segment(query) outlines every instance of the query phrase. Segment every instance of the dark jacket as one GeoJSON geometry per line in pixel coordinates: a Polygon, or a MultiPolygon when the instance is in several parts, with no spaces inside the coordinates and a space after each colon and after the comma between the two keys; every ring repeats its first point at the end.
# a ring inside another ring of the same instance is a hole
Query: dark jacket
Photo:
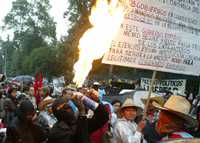
{"type": "Polygon", "coordinates": [[[4,103],[5,99],[1,98],[0,99],[0,118],[3,119],[5,118],[5,116],[4,103]]]}
{"type": "Polygon", "coordinates": [[[33,124],[26,124],[17,117],[16,117],[7,128],[7,135],[6,142],[4,143],[42,143],[46,138],[45,134],[40,126],[33,124]]]}
{"type": "Polygon", "coordinates": [[[109,119],[108,114],[104,108],[103,105],[100,104],[96,110],[94,111],[94,115],[91,119],[87,119],[86,116],[80,116],[75,124],[69,125],[62,121],[58,121],[53,127],[50,132],[48,140],[48,143],[89,143],[89,135],[104,125],[109,119]]]}
{"type": "Polygon", "coordinates": [[[156,132],[155,127],[155,123],[151,124],[148,122],[147,123],[143,131],[144,137],[148,143],[155,143],[159,142],[162,138],[164,136],[161,136],[156,132]]]}
{"type": "Polygon", "coordinates": [[[38,125],[32,121],[34,118],[35,114],[35,110],[33,104],[28,100],[24,100],[20,105],[18,109],[17,110],[17,115],[8,126],[6,134],[7,134],[6,143],[41,143],[46,140],[46,138],[45,131],[38,125]],[[28,116],[29,118],[26,117],[28,116]],[[31,115],[31,119],[30,117],[31,115]]]}

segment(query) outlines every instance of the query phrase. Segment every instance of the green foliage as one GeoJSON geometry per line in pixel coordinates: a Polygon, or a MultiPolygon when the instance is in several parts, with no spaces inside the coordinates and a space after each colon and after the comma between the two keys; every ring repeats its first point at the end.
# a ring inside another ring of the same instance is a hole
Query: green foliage
{"type": "Polygon", "coordinates": [[[32,1],[26,0],[15,0],[12,4],[12,8],[10,12],[5,16],[3,30],[11,30],[14,32],[14,36],[12,40],[9,39],[6,41],[1,42],[2,47],[2,51],[6,51],[7,55],[7,62],[8,60],[7,69],[8,75],[31,74],[33,74],[39,70],[46,73],[51,76],[55,74],[54,68],[52,68],[51,64],[56,64],[54,62],[56,53],[52,52],[56,46],[56,27],[53,18],[49,15],[49,11],[51,7],[48,0],[36,0],[32,1]]]}
{"type": "MultiPolygon", "coordinates": [[[[69,0],[69,6],[64,14],[68,19],[71,23],[70,28],[67,36],[62,38],[61,41],[57,42],[56,37],[56,27],[52,17],[48,14],[51,7],[48,0],[14,0],[11,11],[7,15],[4,20],[4,25],[3,30],[7,30],[10,29],[14,32],[14,36],[12,40],[8,38],[6,41],[0,41],[1,47],[0,52],[6,57],[7,61],[7,75],[12,76],[22,74],[26,74],[35,75],[36,72],[43,72],[43,74],[49,77],[56,76],[65,75],[65,77],[68,81],[72,80],[73,74],[73,64],[77,61],[78,57],[78,47],[79,41],[83,34],[87,29],[91,27],[88,17],[90,16],[92,6],[95,4],[95,0],[69,0]]],[[[94,62],[93,69],[90,74],[92,76],[98,75],[102,75],[102,77],[107,77],[108,73],[109,67],[108,65],[101,64],[101,59],[94,62]]],[[[0,58],[0,68],[4,67],[4,59],[0,58]]],[[[114,71],[121,72],[116,67],[114,71]]]]}
{"type": "Polygon", "coordinates": [[[47,75],[54,75],[56,68],[57,70],[56,64],[57,66],[56,61],[56,59],[55,54],[53,50],[54,49],[49,48],[41,47],[43,48],[38,48],[33,50],[31,53],[32,54],[23,61],[25,62],[24,64],[27,68],[28,71],[31,71],[32,69],[36,70],[33,72],[35,73],[39,71],[41,71],[43,72],[47,75]]]}

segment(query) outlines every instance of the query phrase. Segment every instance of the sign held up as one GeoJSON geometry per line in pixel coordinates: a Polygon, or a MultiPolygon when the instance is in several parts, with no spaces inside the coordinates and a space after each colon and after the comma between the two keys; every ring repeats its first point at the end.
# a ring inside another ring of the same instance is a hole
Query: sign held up
{"type": "MultiPolygon", "coordinates": [[[[184,79],[167,79],[165,80],[155,80],[155,83],[153,88],[155,91],[159,91],[168,90],[172,92],[174,92],[176,90],[183,94],[184,94],[186,87],[186,80],[184,79]]],[[[147,78],[141,78],[141,87],[146,90],[149,90],[151,79],[147,78]]]]}
{"type": "Polygon", "coordinates": [[[167,72],[183,74],[194,75],[200,75],[200,29],[197,28],[200,27],[200,7],[198,2],[173,0],[130,0],[130,4],[132,9],[131,12],[126,15],[117,36],[113,39],[111,47],[109,51],[105,54],[102,62],[107,64],[111,64],[132,67],[167,72]]]}

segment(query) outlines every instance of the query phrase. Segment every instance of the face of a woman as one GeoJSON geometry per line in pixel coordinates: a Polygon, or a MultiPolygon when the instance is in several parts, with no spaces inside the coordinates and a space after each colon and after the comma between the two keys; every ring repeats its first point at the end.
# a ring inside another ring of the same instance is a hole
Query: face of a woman
{"type": "Polygon", "coordinates": [[[30,87],[29,91],[29,95],[34,96],[34,88],[32,87],[30,87]]]}
{"type": "Polygon", "coordinates": [[[117,101],[114,105],[113,103],[114,111],[115,113],[119,111],[121,106],[122,105],[118,102],[117,101]]]}
{"type": "Polygon", "coordinates": [[[127,120],[132,121],[136,118],[137,112],[136,108],[132,107],[127,107],[123,109],[122,110],[122,116],[127,119],[127,120]]]}

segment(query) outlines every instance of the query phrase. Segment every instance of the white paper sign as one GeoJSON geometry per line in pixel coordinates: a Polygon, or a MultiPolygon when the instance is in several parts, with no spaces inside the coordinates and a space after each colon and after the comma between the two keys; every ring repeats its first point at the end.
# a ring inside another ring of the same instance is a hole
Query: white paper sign
{"type": "Polygon", "coordinates": [[[130,0],[130,4],[132,7],[132,11],[128,14],[125,17],[123,24],[122,24],[117,36],[113,40],[110,50],[105,54],[103,59],[103,63],[110,64],[132,67],[160,71],[192,75],[200,75],[200,13],[199,15],[200,1],[192,1],[186,0],[182,1],[176,0],[130,0]]]}
{"type": "MultiPolygon", "coordinates": [[[[184,93],[186,88],[186,80],[184,79],[171,79],[167,80],[155,80],[153,89],[157,91],[167,90],[172,91],[172,92],[176,90],[180,92],[180,93],[184,93]]],[[[152,79],[146,78],[141,78],[141,88],[148,90],[150,86],[151,80],[152,79]]]]}

